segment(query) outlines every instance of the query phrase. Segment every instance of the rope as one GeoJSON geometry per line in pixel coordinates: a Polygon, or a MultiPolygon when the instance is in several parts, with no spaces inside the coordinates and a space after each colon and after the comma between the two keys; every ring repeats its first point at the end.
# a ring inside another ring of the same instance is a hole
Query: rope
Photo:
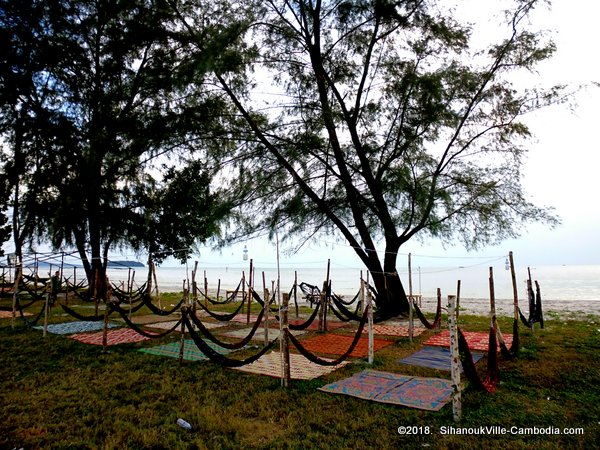
{"type": "Polygon", "coordinates": [[[433,323],[430,323],[424,315],[418,306],[416,302],[413,301],[413,307],[417,316],[422,323],[427,329],[431,329],[438,328],[441,323],[441,298],[439,295],[438,298],[436,312],[433,323]]]}
{"type": "Polygon", "coordinates": [[[329,361],[321,358],[308,351],[294,335],[287,329],[285,330],[290,340],[299,352],[310,361],[317,364],[325,366],[334,366],[339,364],[349,357],[361,338],[364,326],[367,320],[368,313],[367,315],[368,307],[363,314],[358,330],[349,348],[345,353],[335,360],[329,361]]]}
{"type": "Polygon", "coordinates": [[[484,390],[490,393],[494,393],[496,389],[499,377],[497,353],[497,337],[496,339],[497,330],[496,326],[492,324],[489,335],[487,368],[485,378],[481,379],[477,373],[472,355],[465,337],[460,328],[458,329],[459,339],[459,350],[464,371],[467,378],[471,382],[480,390],[484,390]]]}
{"type": "MultiPolygon", "coordinates": [[[[314,321],[316,317],[320,307],[320,303],[319,302],[311,315],[307,320],[307,321],[301,324],[297,325],[290,324],[288,325],[290,329],[295,330],[304,330],[308,328],[314,321]]],[[[278,321],[279,320],[279,316],[276,316],[278,321]]]]}
{"type": "Polygon", "coordinates": [[[256,332],[259,327],[263,317],[264,313],[264,308],[259,315],[251,330],[247,336],[242,340],[238,342],[234,343],[230,343],[226,342],[220,340],[210,332],[192,310],[188,310],[188,315],[191,319],[194,325],[196,325],[203,335],[207,337],[211,341],[216,344],[224,348],[235,350],[236,349],[240,349],[247,345],[250,341],[256,332]]]}
{"type": "Polygon", "coordinates": [[[176,304],[172,310],[166,311],[159,308],[152,304],[151,297],[148,295],[144,295],[142,298],[143,303],[155,314],[162,316],[168,316],[180,309],[185,300],[182,298],[177,305],[176,304]]]}
{"type": "Polygon", "coordinates": [[[63,304],[60,304],[61,307],[65,312],[79,320],[84,321],[91,321],[91,322],[104,320],[104,316],[103,315],[85,316],[78,313],[72,309],[63,304]]]}
{"type": "Polygon", "coordinates": [[[184,314],[182,319],[185,326],[187,327],[191,337],[198,348],[203,353],[212,361],[226,367],[241,367],[257,360],[269,351],[277,341],[278,337],[273,340],[258,353],[244,360],[237,360],[226,357],[214,350],[205,342],[201,338],[194,329],[187,316],[187,309],[184,309],[184,314]]]}
{"type": "Polygon", "coordinates": [[[174,331],[181,325],[182,319],[181,319],[172,327],[166,331],[159,333],[149,333],[144,330],[139,326],[130,320],[127,316],[128,313],[117,305],[111,302],[107,305],[114,311],[120,314],[122,318],[128,326],[139,334],[146,337],[154,339],[161,338],[170,334],[174,331]]]}
{"type": "Polygon", "coordinates": [[[241,310],[245,303],[246,302],[242,301],[239,306],[234,312],[226,314],[218,314],[211,311],[199,301],[196,301],[196,305],[206,312],[212,317],[219,321],[227,322],[232,320],[241,310]]]}

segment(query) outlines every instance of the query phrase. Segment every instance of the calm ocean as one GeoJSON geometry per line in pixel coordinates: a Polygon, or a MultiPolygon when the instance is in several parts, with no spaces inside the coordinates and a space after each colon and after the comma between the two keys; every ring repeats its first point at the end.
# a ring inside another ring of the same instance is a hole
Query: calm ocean
{"type": "MultiPolygon", "coordinates": [[[[530,268],[532,280],[538,280],[543,298],[549,300],[600,301],[600,265],[582,265],[580,266],[539,266],[530,268]]],[[[489,266],[478,265],[470,267],[424,268],[426,267],[412,268],[412,279],[413,293],[421,294],[425,297],[435,297],[437,288],[441,289],[443,297],[456,293],[457,281],[461,281],[461,298],[489,298],[489,266]]],[[[212,267],[205,269],[199,265],[196,278],[199,288],[203,290],[205,274],[209,290],[216,290],[220,279],[222,293],[226,289],[234,289],[241,279],[243,270],[248,280],[248,267],[212,267]]],[[[330,271],[333,291],[341,295],[352,296],[358,292],[360,282],[361,270],[332,265],[330,271]]],[[[326,265],[322,268],[282,268],[280,272],[282,291],[286,292],[292,287],[296,272],[298,282],[304,282],[321,287],[326,277],[326,265]]],[[[189,267],[157,267],[157,278],[160,292],[177,292],[182,290],[183,280],[191,280],[193,265],[189,267]]],[[[495,297],[499,299],[512,299],[512,285],[510,272],[502,262],[493,267],[495,297]]],[[[277,278],[277,269],[272,267],[267,268],[255,267],[253,284],[257,290],[263,288],[263,272],[266,286],[270,291],[277,278]]],[[[526,282],[528,275],[528,267],[519,267],[516,271],[519,298],[526,298],[526,282]]],[[[126,269],[109,269],[109,277],[112,282],[127,281],[128,276],[134,272],[126,269]]],[[[134,280],[137,285],[142,284],[147,276],[147,269],[143,268],[135,271],[134,280]]],[[[408,272],[405,268],[400,275],[408,292],[408,272]]],[[[367,272],[363,269],[363,276],[367,278],[367,272]]]]}

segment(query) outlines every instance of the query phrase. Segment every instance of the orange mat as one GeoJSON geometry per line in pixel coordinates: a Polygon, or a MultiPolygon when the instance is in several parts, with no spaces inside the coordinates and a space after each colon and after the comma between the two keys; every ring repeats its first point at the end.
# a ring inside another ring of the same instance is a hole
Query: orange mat
{"type": "MultiPolygon", "coordinates": [[[[472,350],[488,352],[489,336],[489,332],[475,332],[463,331],[463,333],[470,349],[472,350]]],[[[425,345],[446,347],[450,347],[450,341],[449,330],[445,330],[440,333],[429,338],[424,344],[425,345]]],[[[505,343],[509,348],[512,344],[512,334],[503,335],[505,343]]],[[[499,343],[498,345],[498,351],[499,349],[499,343]]]]}
{"type": "MultiPolygon", "coordinates": [[[[301,341],[302,346],[311,352],[333,355],[342,355],[349,349],[355,337],[351,336],[346,336],[334,334],[326,334],[307,339],[301,341]]],[[[368,338],[361,337],[356,346],[350,355],[352,357],[363,357],[368,356],[368,338]]],[[[393,341],[382,339],[374,339],[374,352],[392,344],[393,341]]]]}

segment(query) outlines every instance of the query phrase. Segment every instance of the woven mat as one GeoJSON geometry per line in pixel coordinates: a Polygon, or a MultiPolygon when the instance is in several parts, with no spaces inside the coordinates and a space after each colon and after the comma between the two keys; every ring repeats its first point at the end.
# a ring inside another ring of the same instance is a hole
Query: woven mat
{"type": "MultiPolygon", "coordinates": [[[[409,328],[404,326],[392,325],[377,324],[373,326],[373,333],[378,335],[382,335],[398,337],[409,337],[409,328]]],[[[418,327],[413,327],[413,336],[417,336],[424,332],[426,328],[418,327]]],[[[364,326],[363,333],[368,333],[368,327],[364,326]]]]}
{"type": "MultiPolygon", "coordinates": [[[[180,356],[180,342],[173,342],[168,344],[157,346],[139,349],[140,352],[156,355],[177,358],[180,356]]],[[[184,350],[183,359],[190,361],[199,361],[208,360],[208,359],[195,344],[194,341],[190,339],[186,339],[184,342],[184,350]]],[[[212,349],[222,354],[227,354],[231,352],[231,350],[222,348],[211,342],[206,342],[212,349]]]]}
{"type": "MultiPolygon", "coordinates": [[[[177,323],[177,321],[170,321],[168,322],[163,322],[147,324],[146,326],[152,328],[161,329],[165,329],[165,330],[173,328],[177,323]]],[[[203,325],[208,329],[212,329],[222,327],[226,324],[221,323],[207,322],[203,322],[203,325]]],[[[174,331],[181,331],[181,327],[177,327],[174,331]]],[[[194,329],[198,329],[194,324],[193,326],[194,329]]]]}
{"type": "MultiPolygon", "coordinates": [[[[141,335],[132,329],[128,328],[123,328],[115,330],[108,330],[107,335],[107,345],[111,346],[120,344],[133,343],[151,339],[141,335]]],[[[69,337],[83,343],[95,345],[103,345],[103,331],[95,333],[85,333],[75,334],[69,337]]]]}
{"type": "MultiPolygon", "coordinates": [[[[488,351],[489,337],[489,332],[475,332],[463,331],[463,333],[470,349],[472,350],[486,352],[488,351]]],[[[449,330],[445,330],[440,333],[429,338],[424,344],[425,345],[446,347],[450,348],[450,341],[449,330]]],[[[512,334],[507,335],[503,335],[505,343],[509,348],[512,344],[512,334]]],[[[498,351],[499,349],[499,343],[498,345],[498,351]]]]}
{"type": "MultiPolygon", "coordinates": [[[[11,318],[12,318],[12,311],[10,311],[0,310],[0,319],[11,318]]],[[[26,312],[24,312],[23,315],[26,316],[32,316],[32,313],[26,312]]],[[[20,314],[17,310],[16,313],[15,317],[20,317],[20,314]]]]}
{"type": "MultiPolygon", "coordinates": [[[[426,347],[398,361],[400,363],[415,366],[426,367],[441,370],[451,371],[451,354],[450,350],[442,347],[426,347]]],[[[473,352],[472,355],[475,363],[479,361],[483,356],[483,353],[473,352]]]]}
{"type": "MultiPolygon", "coordinates": [[[[311,362],[299,354],[290,354],[290,367],[291,379],[300,380],[310,380],[330,373],[342,367],[349,362],[345,361],[335,366],[322,366],[311,362]]],[[[258,360],[252,363],[235,369],[245,372],[269,376],[277,378],[281,378],[282,373],[281,362],[281,353],[277,352],[271,352],[264,355],[258,360]]]]}
{"type": "MultiPolygon", "coordinates": [[[[253,327],[247,327],[240,329],[221,332],[220,331],[219,335],[238,339],[243,339],[248,336],[253,327]]],[[[264,328],[259,328],[256,332],[252,338],[252,340],[264,340],[264,328]]],[[[274,339],[279,336],[279,330],[277,329],[270,328],[268,336],[270,340],[274,339]]],[[[297,336],[301,335],[305,333],[305,331],[295,330],[290,330],[293,335],[297,336]]]]}
{"type": "MultiPolygon", "coordinates": [[[[70,322],[55,324],[49,324],[47,327],[47,331],[54,334],[58,334],[62,335],[88,332],[102,330],[104,327],[104,321],[73,321],[75,322],[70,322]]],[[[109,322],[108,324],[108,328],[114,328],[120,326],[109,322]]],[[[43,330],[44,326],[35,326],[34,329],[43,330]]]]}
{"type": "MultiPolygon", "coordinates": [[[[132,322],[138,325],[144,325],[152,323],[173,321],[175,319],[179,319],[180,315],[178,312],[177,314],[173,314],[168,316],[162,316],[155,314],[140,315],[140,316],[133,315],[131,318],[132,322]]],[[[119,320],[123,320],[119,315],[118,317],[119,320]]]]}
{"type": "MultiPolygon", "coordinates": [[[[354,339],[354,336],[347,336],[335,334],[326,334],[318,336],[300,341],[304,347],[311,352],[333,355],[342,355],[348,350],[354,339]]],[[[356,346],[350,355],[352,357],[363,357],[368,356],[368,338],[361,337],[356,346]]],[[[392,344],[393,341],[381,339],[374,339],[373,344],[374,352],[392,344]]]]}
{"type": "MultiPolygon", "coordinates": [[[[326,324],[327,330],[329,331],[348,326],[350,322],[330,321],[328,320],[326,324]]],[[[306,319],[292,319],[294,320],[289,320],[289,324],[294,325],[301,325],[306,322],[306,319]]],[[[318,330],[318,321],[316,318],[311,325],[305,329],[308,330],[314,331],[318,330]]]]}
{"type": "Polygon", "coordinates": [[[371,370],[365,370],[348,378],[324,386],[318,390],[330,393],[343,394],[378,402],[399,405],[431,411],[438,411],[451,399],[452,391],[451,381],[435,378],[413,377],[391,373],[371,370]]]}

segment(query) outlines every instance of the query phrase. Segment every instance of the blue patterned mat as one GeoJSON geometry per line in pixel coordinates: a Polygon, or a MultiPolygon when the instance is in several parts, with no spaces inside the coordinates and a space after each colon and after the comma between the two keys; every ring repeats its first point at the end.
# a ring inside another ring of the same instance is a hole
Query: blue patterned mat
{"type": "MultiPolygon", "coordinates": [[[[101,321],[76,321],[74,322],[69,322],[57,324],[49,324],[47,327],[47,331],[51,333],[64,335],[102,330],[105,324],[101,321]]],[[[118,327],[120,325],[109,323],[108,328],[118,327]]],[[[44,326],[35,326],[34,329],[43,330],[44,326]]]]}
{"type": "MultiPolygon", "coordinates": [[[[424,347],[424,348],[403,359],[399,360],[400,363],[409,365],[432,368],[435,369],[449,371],[451,370],[451,353],[449,349],[441,347],[424,347]]],[[[478,352],[472,352],[474,363],[478,362],[483,356],[483,354],[478,352]]]]}
{"type": "Polygon", "coordinates": [[[365,370],[348,378],[324,386],[318,390],[330,393],[344,394],[373,401],[432,411],[437,411],[450,401],[452,393],[452,386],[450,381],[436,378],[415,377],[371,370],[365,370]]]}

